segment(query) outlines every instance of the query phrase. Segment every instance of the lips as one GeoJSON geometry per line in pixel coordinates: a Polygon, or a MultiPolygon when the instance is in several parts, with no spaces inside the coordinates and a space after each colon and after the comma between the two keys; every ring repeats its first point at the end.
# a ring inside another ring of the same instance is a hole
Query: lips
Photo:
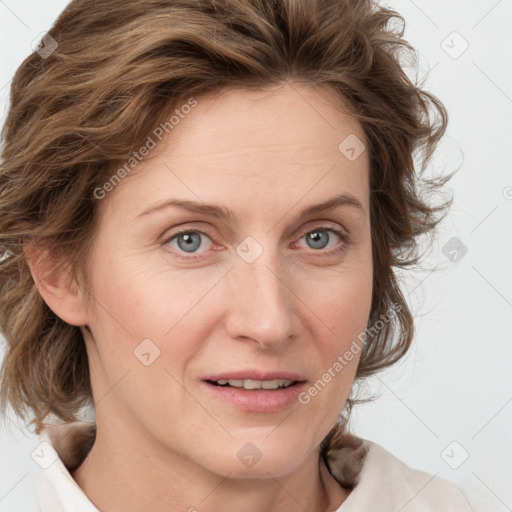
{"type": "Polygon", "coordinates": [[[202,378],[203,388],[209,395],[225,403],[230,404],[243,411],[262,412],[275,412],[298,403],[297,396],[305,387],[306,380],[302,374],[285,371],[264,372],[257,370],[243,370],[234,372],[228,372],[206,376],[202,378]]]}

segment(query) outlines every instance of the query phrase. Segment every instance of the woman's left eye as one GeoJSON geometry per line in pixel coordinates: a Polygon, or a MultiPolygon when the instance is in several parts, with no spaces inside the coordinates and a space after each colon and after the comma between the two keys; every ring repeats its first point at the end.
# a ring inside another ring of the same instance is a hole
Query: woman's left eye
{"type": "MultiPolygon", "coordinates": [[[[325,249],[331,240],[329,233],[334,233],[342,242],[346,241],[348,237],[340,230],[329,227],[320,227],[309,231],[301,237],[301,241],[304,237],[310,245],[311,248],[316,249],[325,249]]],[[[342,246],[336,248],[333,250],[326,250],[327,254],[340,251],[344,248],[345,244],[340,245],[342,246]]],[[[332,246],[327,249],[330,249],[334,246],[330,245],[332,246]]]]}
{"type": "MultiPolygon", "coordinates": [[[[175,234],[164,242],[172,247],[178,256],[184,259],[195,259],[183,255],[184,253],[192,254],[196,254],[202,243],[202,237],[205,237],[209,242],[207,250],[214,244],[207,234],[198,230],[185,230],[175,234]]],[[[328,233],[333,233],[343,242],[347,242],[348,236],[340,230],[330,227],[319,227],[305,233],[299,240],[305,239],[310,248],[324,251],[331,241],[331,235],[328,233]]],[[[346,244],[342,243],[340,247],[336,247],[333,251],[332,246],[327,248],[327,255],[343,250],[346,244]]]]}

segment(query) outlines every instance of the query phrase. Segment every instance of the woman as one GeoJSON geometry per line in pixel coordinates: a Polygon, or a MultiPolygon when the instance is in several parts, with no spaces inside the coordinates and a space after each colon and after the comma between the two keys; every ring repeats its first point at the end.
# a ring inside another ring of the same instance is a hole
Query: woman
{"type": "MultiPolygon", "coordinates": [[[[447,481],[408,467],[377,444],[349,433],[348,424],[357,381],[395,363],[405,355],[413,338],[413,320],[393,271],[417,261],[417,237],[433,231],[449,204],[431,206],[420,196],[422,179],[413,166],[413,151],[421,150],[423,170],[447,126],[446,111],[437,98],[410,82],[400,66],[400,52],[412,49],[392,23],[401,16],[368,0],[245,0],[107,1],[73,0],[37,49],[21,66],[12,83],[12,101],[5,126],[1,173],[0,232],[2,246],[0,321],[8,345],[2,369],[1,399],[34,426],[41,442],[32,456],[37,464],[41,511],[240,510],[253,511],[458,510],[471,510],[458,488],[447,481]],[[94,423],[80,422],[82,406],[94,406],[94,423]]],[[[429,183],[433,190],[444,185],[440,180],[429,183]]]]}

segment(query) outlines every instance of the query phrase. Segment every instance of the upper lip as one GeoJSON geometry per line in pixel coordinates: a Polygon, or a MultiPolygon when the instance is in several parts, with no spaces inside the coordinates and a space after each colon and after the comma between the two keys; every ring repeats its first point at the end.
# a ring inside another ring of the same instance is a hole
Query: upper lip
{"type": "Polygon", "coordinates": [[[204,377],[201,379],[207,381],[230,380],[248,380],[267,381],[276,380],[305,381],[306,379],[302,375],[295,373],[284,371],[265,372],[253,369],[247,369],[249,370],[230,371],[204,377]]]}

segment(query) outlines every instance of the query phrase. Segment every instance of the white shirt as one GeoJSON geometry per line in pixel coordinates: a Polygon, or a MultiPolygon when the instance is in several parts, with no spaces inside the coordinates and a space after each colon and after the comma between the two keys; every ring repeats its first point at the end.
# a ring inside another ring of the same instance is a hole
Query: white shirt
{"type": "MultiPolygon", "coordinates": [[[[412,469],[378,444],[358,437],[367,453],[360,463],[352,484],[352,490],[348,498],[335,512],[473,512],[461,491],[454,484],[440,477],[418,470],[412,469]]],[[[35,455],[39,465],[36,476],[39,504],[41,512],[100,512],[92,503],[71,476],[70,471],[79,466],[91,445],[94,438],[94,424],[83,422],[53,425],[41,432],[35,455]]],[[[352,453],[347,448],[337,461],[341,468],[347,462],[353,469],[354,460],[350,461],[352,453]]]]}

